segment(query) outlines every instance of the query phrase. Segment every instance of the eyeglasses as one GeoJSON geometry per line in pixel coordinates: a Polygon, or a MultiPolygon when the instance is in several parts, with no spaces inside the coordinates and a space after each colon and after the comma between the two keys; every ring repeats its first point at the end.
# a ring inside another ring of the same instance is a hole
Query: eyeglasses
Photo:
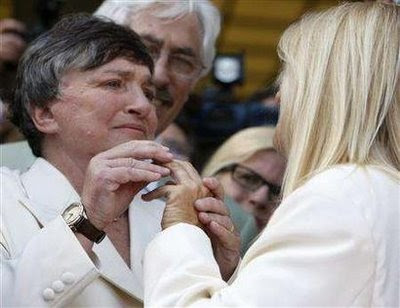
{"type": "Polygon", "coordinates": [[[239,164],[234,164],[226,168],[223,169],[231,172],[232,178],[237,183],[244,188],[252,192],[256,191],[264,185],[268,186],[270,194],[270,200],[275,200],[279,198],[281,190],[281,187],[273,184],[267,181],[258,174],[249,168],[239,164]]]}
{"type": "MultiPolygon", "coordinates": [[[[168,52],[168,57],[167,62],[168,70],[177,76],[184,79],[192,79],[198,75],[205,66],[195,58],[195,56],[189,54],[189,53],[177,51],[178,52],[168,52]]],[[[147,48],[154,62],[158,61],[162,54],[162,45],[156,42],[153,42],[143,37],[143,41],[147,48]]]]}

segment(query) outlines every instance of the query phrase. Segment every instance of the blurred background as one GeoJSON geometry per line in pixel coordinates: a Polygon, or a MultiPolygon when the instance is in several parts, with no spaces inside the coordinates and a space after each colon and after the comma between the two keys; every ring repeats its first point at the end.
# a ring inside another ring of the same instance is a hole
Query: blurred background
{"type": "MultiPolygon", "coordinates": [[[[276,46],[282,32],[289,24],[308,10],[325,8],[337,4],[339,0],[212,0],[222,13],[223,17],[222,31],[218,43],[219,51],[226,53],[242,53],[244,57],[244,77],[243,84],[234,90],[238,98],[245,98],[261,88],[272,82],[279,69],[279,64],[276,54],[276,46]]],[[[82,11],[92,13],[102,0],[52,0],[48,1],[36,0],[0,0],[0,18],[13,17],[22,21],[31,27],[37,25],[44,8],[39,5],[44,2],[49,6],[60,5],[60,14],[82,11]]],[[[209,78],[200,83],[197,90],[200,91],[212,80],[209,78]]]]}

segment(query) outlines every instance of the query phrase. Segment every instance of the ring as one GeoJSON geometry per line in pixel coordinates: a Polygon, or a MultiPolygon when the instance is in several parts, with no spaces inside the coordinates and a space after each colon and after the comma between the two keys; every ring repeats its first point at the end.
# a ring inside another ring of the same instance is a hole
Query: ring
{"type": "Polygon", "coordinates": [[[232,224],[231,228],[228,230],[231,232],[233,232],[235,228],[233,224],[232,224]]]}

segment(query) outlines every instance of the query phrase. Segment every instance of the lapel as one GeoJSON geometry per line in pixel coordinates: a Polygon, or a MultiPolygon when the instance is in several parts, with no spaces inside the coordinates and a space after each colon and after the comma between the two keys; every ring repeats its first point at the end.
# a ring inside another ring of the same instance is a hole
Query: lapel
{"type": "MultiPolygon", "coordinates": [[[[62,213],[65,208],[73,202],[80,201],[80,197],[69,182],[62,173],[44,159],[38,158],[29,170],[21,176],[24,191],[27,198],[22,198],[19,201],[37,220],[41,226],[46,226],[49,222],[62,213]]],[[[94,244],[93,249],[97,257],[96,266],[103,278],[135,298],[143,299],[143,293],[142,280],[136,277],[136,272],[129,269],[107,236],[99,245],[94,244]]]]}
{"type": "Polygon", "coordinates": [[[141,195],[149,191],[147,187],[136,195],[131,204],[129,210],[131,253],[131,262],[134,275],[140,282],[141,287],[143,288],[143,283],[144,279],[143,274],[143,268],[144,254],[147,246],[155,236],[155,235],[161,231],[161,220],[165,205],[164,201],[158,200],[154,200],[150,202],[146,202],[142,200],[141,195]]]}

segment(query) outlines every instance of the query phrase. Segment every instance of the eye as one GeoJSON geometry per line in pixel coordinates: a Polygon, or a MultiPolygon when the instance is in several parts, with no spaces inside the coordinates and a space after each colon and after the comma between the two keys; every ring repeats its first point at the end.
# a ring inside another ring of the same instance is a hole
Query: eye
{"type": "Polygon", "coordinates": [[[122,82],[123,81],[115,79],[117,80],[109,80],[104,83],[104,86],[111,89],[118,89],[122,87],[122,82]]]}
{"type": "Polygon", "coordinates": [[[193,72],[194,71],[196,67],[194,63],[188,59],[185,58],[181,56],[172,56],[170,60],[170,65],[172,69],[176,72],[185,74],[189,74],[193,72]]]}

